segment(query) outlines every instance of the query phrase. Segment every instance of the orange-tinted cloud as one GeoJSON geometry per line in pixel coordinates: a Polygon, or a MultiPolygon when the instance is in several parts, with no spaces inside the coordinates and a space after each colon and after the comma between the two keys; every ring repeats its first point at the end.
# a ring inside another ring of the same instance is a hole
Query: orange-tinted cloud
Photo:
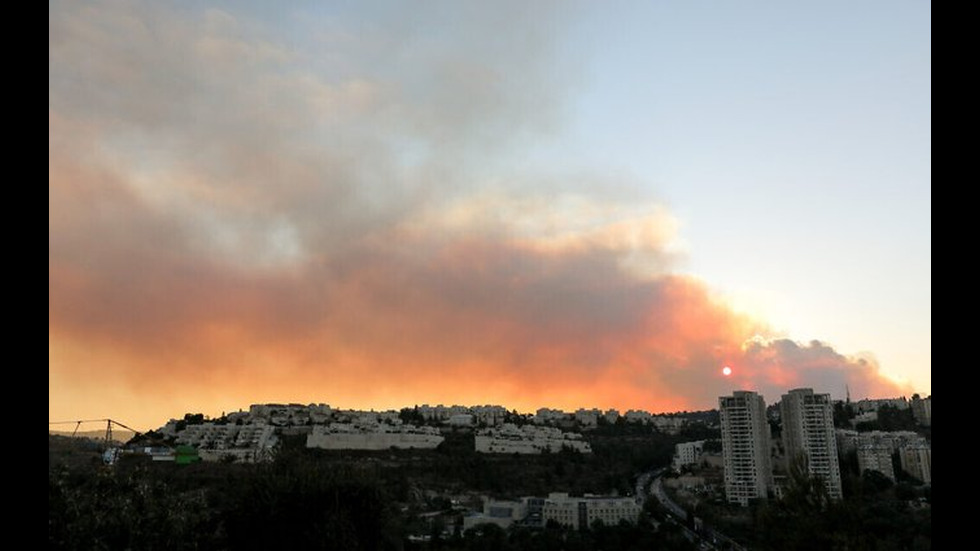
{"type": "MultiPolygon", "coordinates": [[[[539,71],[547,59],[536,33],[538,17],[508,22],[525,49],[494,43],[493,33],[476,33],[497,49],[441,53],[403,43],[430,81],[393,72],[357,73],[358,63],[373,55],[378,44],[327,42],[339,69],[302,65],[314,53],[282,45],[271,31],[251,33],[255,23],[216,10],[179,14],[154,5],[54,4],[50,22],[49,203],[49,416],[63,418],[111,416],[149,428],[190,410],[214,413],[262,401],[326,402],[343,407],[396,407],[418,403],[498,403],[517,409],[593,407],[666,411],[715,407],[718,396],[737,388],[759,389],[771,399],[798,385],[836,393],[899,394],[903,391],[881,377],[872,361],[844,357],[823,343],[803,345],[773,335],[764,323],[733,312],[699,280],[673,270],[675,222],[665,208],[650,201],[628,203],[601,191],[577,189],[530,191],[486,184],[493,176],[480,168],[508,155],[508,148],[488,138],[547,130],[554,115],[514,86],[552,82],[539,71]],[[441,111],[445,98],[475,88],[479,91],[441,111]],[[731,379],[720,375],[723,364],[736,369],[731,379]]],[[[484,20],[476,14],[463,28],[483,29],[484,20]]]]}

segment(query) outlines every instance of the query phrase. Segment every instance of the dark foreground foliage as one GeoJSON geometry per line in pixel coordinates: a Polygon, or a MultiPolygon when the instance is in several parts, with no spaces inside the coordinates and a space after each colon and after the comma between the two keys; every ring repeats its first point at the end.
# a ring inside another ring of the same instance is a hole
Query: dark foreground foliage
{"type": "MultiPolygon", "coordinates": [[[[635,474],[666,465],[675,442],[717,437],[706,428],[668,436],[636,427],[609,425],[588,435],[594,454],[565,452],[535,456],[487,455],[473,453],[471,433],[450,434],[438,450],[392,450],[381,452],[345,452],[305,449],[300,441],[285,440],[272,462],[260,464],[198,463],[178,466],[129,455],[111,468],[102,465],[98,447],[82,442],[75,446],[56,440],[49,448],[49,549],[94,550],[326,549],[349,550],[550,550],[633,549],[688,550],[696,547],[654,507],[647,507],[638,525],[594,526],[579,532],[558,527],[502,529],[489,525],[462,531],[462,507],[448,499],[457,493],[509,498],[559,491],[627,494],[633,490],[635,474]]],[[[797,475],[784,499],[755,504],[741,524],[725,523],[722,504],[715,515],[707,502],[697,512],[705,521],[755,550],[931,550],[931,492],[913,481],[892,482],[873,472],[858,476],[848,473],[844,478],[844,501],[830,501],[812,481],[797,475]]]]}
{"type": "Polygon", "coordinates": [[[701,509],[700,513],[706,521],[742,542],[754,551],[808,550],[833,551],[926,551],[931,549],[931,488],[900,481],[897,485],[877,471],[866,471],[861,475],[847,471],[842,478],[844,494],[843,500],[830,500],[822,483],[797,469],[791,469],[783,498],[756,502],[738,519],[726,518],[716,510],[701,509]]]}
{"type": "Polygon", "coordinates": [[[578,532],[561,528],[461,530],[462,513],[443,496],[459,492],[495,496],[545,495],[552,491],[626,494],[632,490],[634,474],[668,462],[673,445],[687,435],[662,435],[623,428],[618,435],[614,430],[598,431],[593,440],[594,455],[565,452],[532,456],[475,454],[471,433],[450,434],[438,450],[391,450],[383,452],[346,452],[305,449],[301,439],[284,439],[272,462],[258,464],[200,463],[185,465],[152,462],[147,457],[125,456],[112,468],[102,465],[97,448],[54,444],[49,455],[49,548],[83,550],[322,549],[326,550],[479,549],[535,550],[566,549],[689,549],[691,544],[671,527],[656,528],[648,519],[638,525],[596,527],[578,532]],[[440,509],[446,514],[430,518],[419,513],[440,509]],[[420,522],[429,540],[418,541],[420,522]]]}
{"type": "Polygon", "coordinates": [[[144,549],[148,550],[219,549],[289,549],[368,550],[401,549],[400,534],[381,486],[353,469],[328,469],[305,457],[284,455],[272,463],[257,465],[119,465],[112,469],[96,465],[86,472],[76,473],[60,468],[49,473],[49,549],[144,549]]]}
{"type": "Polygon", "coordinates": [[[425,544],[407,544],[406,549],[438,549],[446,551],[588,551],[599,550],[634,551],[660,550],[667,551],[695,551],[696,546],[683,536],[679,527],[670,525],[662,525],[657,529],[644,517],[638,525],[626,523],[614,526],[605,526],[599,523],[589,529],[578,531],[564,529],[552,524],[542,529],[535,529],[515,526],[505,530],[493,524],[482,525],[451,537],[435,540],[425,544]]]}

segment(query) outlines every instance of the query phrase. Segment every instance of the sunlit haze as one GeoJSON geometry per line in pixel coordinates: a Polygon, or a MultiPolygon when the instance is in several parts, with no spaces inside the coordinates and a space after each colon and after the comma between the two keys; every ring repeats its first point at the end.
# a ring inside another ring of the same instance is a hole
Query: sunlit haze
{"type": "Polygon", "coordinates": [[[215,415],[263,402],[326,403],[339,408],[384,409],[423,404],[496,404],[526,412],[542,407],[642,409],[652,412],[709,409],[734,389],[757,389],[771,403],[790,388],[809,387],[838,399],[931,394],[931,8],[928,2],[693,3],[689,2],[51,2],[49,7],[49,421],[112,417],[139,429],[154,428],[189,411],[215,415]]]}

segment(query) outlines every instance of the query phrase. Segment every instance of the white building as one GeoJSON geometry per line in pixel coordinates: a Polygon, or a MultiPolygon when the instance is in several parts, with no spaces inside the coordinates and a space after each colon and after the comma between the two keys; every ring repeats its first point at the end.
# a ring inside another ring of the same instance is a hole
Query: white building
{"type": "Polygon", "coordinates": [[[719,398],[724,470],[725,491],[728,501],[746,506],[749,500],[755,498],[767,498],[769,491],[773,484],[770,451],[770,430],[766,416],[766,407],[763,397],[753,391],[735,391],[732,396],[724,396],[719,398]]]}
{"type": "Polygon", "coordinates": [[[418,407],[419,414],[428,421],[447,422],[449,418],[455,415],[470,413],[470,408],[461,405],[445,406],[441,404],[434,406],[424,405],[418,407]]]}
{"type": "Polygon", "coordinates": [[[478,423],[488,426],[497,426],[503,423],[509,412],[503,406],[497,405],[484,405],[482,406],[473,406],[469,408],[470,412],[478,423]]]}
{"type": "Polygon", "coordinates": [[[313,424],[325,424],[331,421],[333,415],[333,411],[328,404],[311,404],[309,407],[309,418],[313,424]]]}
{"type": "Polygon", "coordinates": [[[401,424],[402,422],[400,415],[400,411],[390,410],[385,410],[387,411],[377,412],[376,415],[378,423],[395,424],[401,424]]]}
{"type": "Polygon", "coordinates": [[[475,450],[479,453],[502,453],[539,454],[546,450],[555,453],[567,448],[584,453],[591,453],[591,448],[589,444],[581,439],[581,434],[564,432],[554,427],[527,425],[520,427],[510,423],[506,423],[498,428],[490,428],[477,431],[475,438],[475,450]]]}
{"type": "Polygon", "coordinates": [[[857,456],[859,472],[862,473],[867,470],[875,470],[883,474],[892,481],[896,481],[892,459],[892,451],[888,446],[884,445],[865,444],[857,447],[857,456]]]}
{"type": "Polygon", "coordinates": [[[675,447],[675,452],[672,463],[673,468],[676,472],[680,472],[682,467],[689,465],[695,465],[699,463],[702,455],[704,440],[690,442],[678,443],[675,447]]]}
{"type": "Polygon", "coordinates": [[[605,525],[612,526],[617,525],[624,520],[631,523],[637,523],[641,510],[635,499],[629,498],[595,496],[588,494],[582,497],[571,497],[566,493],[551,493],[544,503],[542,510],[542,516],[545,523],[552,520],[562,525],[576,529],[593,526],[596,521],[602,521],[605,525]]]}
{"type": "Polygon", "coordinates": [[[200,457],[206,461],[217,461],[227,457],[234,457],[237,461],[252,462],[267,459],[272,448],[278,440],[274,427],[267,425],[247,425],[227,424],[219,425],[209,422],[201,424],[188,426],[177,434],[176,443],[190,445],[198,449],[200,457]]]}
{"type": "Polygon", "coordinates": [[[931,485],[931,448],[927,445],[916,445],[903,448],[899,451],[900,462],[903,470],[910,475],[922,481],[923,483],[931,485]]]}
{"type": "Polygon", "coordinates": [[[598,423],[598,419],[601,413],[598,409],[587,410],[583,408],[579,408],[574,415],[575,419],[582,428],[595,428],[598,423]]]}
{"type": "Polygon", "coordinates": [[[903,447],[925,445],[926,441],[924,437],[912,431],[880,431],[860,432],[844,429],[837,429],[836,433],[839,453],[843,455],[856,450],[862,446],[886,446],[891,454],[903,447]]]}
{"type": "Polygon", "coordinates": [[[332,423],[326,426],[320,425],[314,426],[306,441],[306,448],[337,449],[381,450],[393,448],[406,449],[410,448],[421,449],[434,449],[444,441],[437,428],[424,426],[418,427],[410,424],[394,425],[383,423],[372,425],[357,425],[346,423],[332,423]]]}
{"type": "Polygon", "coordinates": [[[561,410],[546,408],[539,408],[532,419],[532,422],[537,425],[550,425],[569,417],[570,415],[561,410]]]}
{"type": "Polygon", "coordinates": [[[833,407],[829,394],[815,394],[811,388],[792,389],[788,394],[783,395],[780,404],[780,412],[782,423],[782,438],[788,461],[803,460],[809,474],[822,480],[831,499],[838,499],[842,497],[841,482],[835,430],[833,422],[833,407]]]}
{"type": "Polygon", "coordinates": [[[449,417],[448,422],[449,426],[460,427],[470,427],[475,424],[474,417],[472,414],[465,413],[467,414],[456,414],[449,417]]]}
{"type": "Polygon", "coordinates": [[[909,404],[905,397],[901,397],[899,398],[873,399],[863,399],[853,403],[853,407],[857,413],[862,413],[872,411],[877,411],[881,406],[886,405],[902,410],[908,408],[909,404]]]}
{"type": "Polygon", "coordinates": [[[332,416],[333,411],[328,404],[272,404],[252,404],[248,412],[241,415],[235,414],[234,420],[229,414],[229,420],[236,421],[241,417],[247,424],[256,424],[263,423],[281,427],[294,426],[302,426],[310,424],[326,422],[332,416]]]}
{"type": "Polygon", "coordinates": [[[527,517],[528,511],[527,499],[520,501],[505,501],[484,499],[483,509],[481,513],[476,513],[469,515],[463,517],[463,531],[484,523],[494,524],[502,528],[506,529],[514,523],[523,520],[527,517]]]}
{"type": "Polygon", "coordinates": [[[931,395],[925,399],[921,399],[917,394],[913,395],[911,406],[914,418],[919,425],[928,427],[931,426],[931,395]]]}
{"type": "Polygon", "coordinates": [[[651,413],[643,410],[628,410],[624,416],[627,422],[631,423],[648,424],[652,422],[653,416],[651,413]]]}

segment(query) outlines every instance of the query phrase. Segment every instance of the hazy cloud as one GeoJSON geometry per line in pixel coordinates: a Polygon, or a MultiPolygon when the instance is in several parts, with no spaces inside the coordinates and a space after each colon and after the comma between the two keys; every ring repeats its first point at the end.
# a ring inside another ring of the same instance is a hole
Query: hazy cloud
{"type": "Polygon", "coordinates": [[[576,406],[664,409],[715,407],[716,398],[737,386],[777,394],[798,385],[833,392],[901,393],[879,375],[874,362],[844,357],[825,344],[774,339],[764,323],[735,314],[696,278],[674,272],[676,220],[656,201],[626,202],[600,188],[526,189],[494,179],[513,153],[534,137],[543,138],[560,121],[563,75],[549,65],[549,37],[562,21],[554,5],[536,3],[509,14],[473,3],[460,11],[413,5],[412,16],[379,29],[337,17],[315,40],[294,41],[284,29],[240,14],[129,2],[55,3],[51,6],[49,24],[49,370],[52,396],[71,405],[75,393],[94,393],[109,382],[141,392],[182,393],[186,401],[145,396],[146,409],[159,418],[205,398],[233,406],[271,399],[392,406],[418,402],[502,403],[511,407],[576,406]],[[421,32],[421,19],[452,20],[431,36],[421,32]],[[737,369],[731,380],[719,375],[725,363],[737,369]],[[505,22],[507,37],[495,32],[505,22]]]}

